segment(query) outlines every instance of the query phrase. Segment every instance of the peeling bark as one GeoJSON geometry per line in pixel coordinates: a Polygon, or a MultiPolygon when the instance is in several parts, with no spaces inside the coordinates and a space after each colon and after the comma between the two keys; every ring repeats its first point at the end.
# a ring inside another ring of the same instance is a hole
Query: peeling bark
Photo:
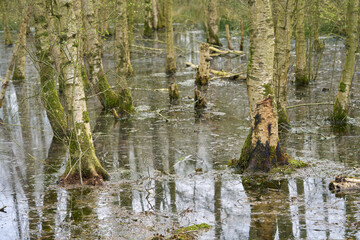
{"type": "Polygon", "coordinates": [[[271,9],[269,0],[249,0],[249,7],[250,29],[250,55],[247,81],[250,110],[251,124],[251,130],[244,144],[240,158],[236,166],[242,171],[259,172],[267,172],[272,168],[281,165],[287,164],[288,160],[287,154],[283,153],[279,144],[277,110],[274,98],[273,73],[274,59],[274,29],[271,14],[271,9]]]}

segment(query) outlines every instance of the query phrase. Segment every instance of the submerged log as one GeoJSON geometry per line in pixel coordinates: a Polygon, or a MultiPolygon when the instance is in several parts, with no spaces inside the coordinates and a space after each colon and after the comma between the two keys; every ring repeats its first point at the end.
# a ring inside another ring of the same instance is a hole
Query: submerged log
{"type": "Polygon", "coordinates": [[[240,56],[244,54],[244,52],[243,51],[231,50],[230,49],[222,50],[219,49],[211,46],[210,48],[209,46],[209,50],[213,52],[214,52],[214,54],[210,54],[210,56],[218,56],[230,54],[238,55],[240,56]]]}
{"type": "MultiPolygon", "coordinates": [[[[213,77],[208,79],[211,80],[222,78],[226,78],[240,80],[245,80],[246,78],[246,73],[245,71],[236,73],[221,71],[216,70],[212,69],[210,69],[210,73],[216,76],[213,77]]],[[[197,70],[198,68],[198,66],[194,64],[189,62],[185,62],[185,65],[188,67],[190,67],[197,70]]]]}
{"type": "Polygon", "coordinates": [[[329,184],[329,188],[330,190],[339,192],[340,191],[359,190],[360,190],[360,179],[356,178],[351,178],[344,176],[337,176],[335,179],[335,181],[331,181],[329,184]]]}

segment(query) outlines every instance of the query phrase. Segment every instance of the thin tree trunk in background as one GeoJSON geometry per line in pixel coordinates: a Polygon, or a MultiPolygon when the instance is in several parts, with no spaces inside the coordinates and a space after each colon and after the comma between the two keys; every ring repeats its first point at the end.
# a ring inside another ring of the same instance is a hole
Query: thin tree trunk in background
{"type": "Polygon", "coordinates": [[[109,24],[109,10],[107,9],[106,0],[99,0],[101,1],[96,1],[94,2],[95,8],[95,14],[98,18],[98,22],[102,23],[97,26],[98,27],[100,36],[108,36],[113,34],[110,29],[109,24]]]}
{"type": "Polygon", "coordinates": [[[172,17],[172,10],[173,0],[165,0],[165,18],[166,38],[167,49],[166,68],[166,73],[171,75],[175,73],[176,71],[175,59],[174,38],[173,34],[172,17]]]}
{"type": "Polygon", "coordinates": [[[53,52],[53,48],[57,48],[58,46],[51,35],[51,19],[50,19],[48,7],[43,0],[36,0],[34,8],[33,15],[35,22],[35,44],[37,60],[38,60],[40,81],[42,100],[44,103],[48,118],[54,133],[55,137],[60,137],[66,134],[67,128],[67,121],[64,109],[60,101],[54,76],[55,76],[54,69],[54,62],[51,57],[53,52]]]}
{"type": "Polygon", "coordinates": [[[313,10],[313,36],[314,40],[313,44],[315,51],[320,52],[323,48],[323,43],[320,41],[319,36],[319,21],[320,19],[319,0],[315,0],[313,10]]]}
{"type": "Polygon", "coordinates": [[[159,15],[158,4],[157,0],[152,0],[152,8],[153,24],[153,28],[155,31],[158,30],[159,26],[159,15]]]}
{"type": "Polygon", "coordinates": [[[219,39],[219,25],[218,8],[218,4],[217,0],[208,0],[207,10],[207,29],[206,27],[207,33],[207,42],[215,45],[222,46],[222,45],[219,39]]]}
{"type": "MultiPolygon", "coordinates": [[[[25,79],[25,75],[26,55],[26,41],[27,29],[28,25],[26,22],[26,26],[24,28],[20,28],[18,32],[19,37],[18,38],[19,46],[18,55],[15,61],[15,63],[13,75],[12,79],[15,80],[21,80],[25,79]],[[21,33],[21,31],[25,31],[25,34],[21,33]]],[[[25,2],[21,2],[22,6],[20,11],[22,12],[22,16],[26,17],[26,13],[25,12],[26,8],[25,4],[27,3],[25,2]]]]}
{"type": "Polygon", "coordinates": [[[126,76],[130,76],[134,75],[134,73],[131,62],[130,57],[130,50],[128,42],[129,42],[128,38],[128,34],[127,11],[127,0],[116,0],[117,12],[117,19],[115,28],[116,30],[116,38],[115,42],[116,52],[116,71],[118,75],[126,74],[126,76]]]}
{"type": "Polygon", "coordinates": [[[240,48],[239,46],[240,51],[243,51],[244,45],[244,35],[243,22],[243,18],[241,18],[241,27],[240,25],[241,29],[241,35],[240,48]]]}
{"type": "Polygon", "coordinates": [[[151,0],[145,0],[145,12],[144,29],[143,36],[146,38],[151,38],[153,35],[153,23],[152,18],[153,20],[152,13],[152,5],[151,0]]]}
{"type": "Polygon", "coordinates": [[[5,45],[9,46],[13,44],[13,43],[10,32],[8,24],[8,16],[7,3],[6,1],[8,0],[0,0],[0,7],[2,15],[2,23],[4,34],[5,45]]]}
{"type": "Polygon", "coordinates": [[[272,15],[273,17],[276,16],[276,22],[274,22],[275,38],[274,70],[274,74],[275,96],[278,112],[278,123],[287,125],[291,123],[290,122],[286,112],[287,100],[287,83],[288,73],[290,58],[292,29],[294,4],[294,0],[272,0],[272,4],[274,11],[272,15]]]}
{"type": "Polygon", "coordinates": [[[157,1],[158,9],[158,29],[166,28],[165,27],[165,1],[167,0],[155,0],[157,1]]]}
{"type": "Polygon", "coordinates": [[[97,30],[98,25],[97,18],[95,14],[94,4],[93,0],[82,0],[83,17],[84,23],[85,45],[84,60],[88,75],[88,82],[93,89],[96,94],[102,105],[106,109],[111,109],[118,106],[119,102],[118,96],[108,83],[103,67],[101,53],[102,53],[101,44],[99,40],[99,36],[97,30]]]}
{"type": "Polygon", "coordinates": [[[70,110],[68,117],[70,129],[70,140],[69,144],[70,150],[70,155],[65,172],[61,177],[59,182],[61,185],[82,183],[81,184],[99,185],[103,183],[103,179],[108,179],[109,175],[101,165],[95,153],[90,125],[89,116],[87,109],[84,88],[80,72],[80,61],[79,48],[81,21],[80,8],[81,10],[81,4],[80,0],[58,0],[61,14],[60,19],[63,33],[62,52],[66,56],[67,62],[63,62],[62,68],[64,77],[66,79],[65,88],[66,99],[70,110]]]}
{"type": "Polygon", "coordinates": [[[238,168],[242,170],[267,172],[272,168],[279,165],[287,164],[287,155],[283,153],[280,147],[278,133],[278,124],[276,104],[274,100],[273,72],[274,60],[274,30],[271,13],[270,0],[249,0],[250,38],[250,52],[247,81],[249,103],[250,107],[251,129],[242,149],[241,156],[237,164],[238,168]]]}
{"type": "MultiPolygon", "coordinates": [[[[14,47],[12,52],[12,56],[6,73],[4,81],[3,80],[0,92],[0,109],[2,106],[2,104],[5,97],[6,90],[10,82],[11,75],[12,75],[15,63],[19,53],[20,43],[21,42],[17,41],[14,47]]],[[[29,21],[30,12],[30,8],[28,5],[26,12],[26,14],[21,25],[20,26],[20,31],[18,36],[19,40],[21,37],[24,37],[20,35],[22,34],[26,34],[26,26],[28,21],[29,21]]]]}
{"type": "Polygon", "coordinates": [[[13,44],[11,37],[11,36],[8,25],[8,14],[6,0],[0,0],[0,6],[2,14],[2,22],[4,34],[5,44],[6,45],[8,46],[13,44]]]}
{"type": "Polygon", "coordinates": [[[309,80],[310,80],[307,74],[306,65],[306,56],[305,33],[305,27],[304,23],[305,13],[305,0],[298,0],[297,4],[296,25],[296,59],[295,80],[295,84],[298,86],[305,86],[309,84],[309,80]]]}
{"type": "Polygon", "coordinates": [[[233,45],[232,45],[230,33],[229,26],[228,24],[225,25],[226,31],[226,35],[228,46],[229,49],[232,50],[233,50],[233,45]]]}
{"type": "Polygon", "coordinates": [[[134,19],[134,13],[133,4],[134,6],[133,0],[128,0],[127,3],[127,12],[128,30],[128,40],[129,48],[131,48],[132,44],[133,37],[134,19]]]}
{"type": "Polygon", "coordinates": [[[346,57],[341,79],[339,85],[338,93],[337,94],[331,119],[332,119],[335,124],[342,123],[346,123],[347,119],[350,97],[350,90],[354,73],[355,64],[356,60],[356,53],[358,41],[358,28],[357,24],[358,22],[359,0],[349,0],[347,8],[346,37],[346,57]]]}

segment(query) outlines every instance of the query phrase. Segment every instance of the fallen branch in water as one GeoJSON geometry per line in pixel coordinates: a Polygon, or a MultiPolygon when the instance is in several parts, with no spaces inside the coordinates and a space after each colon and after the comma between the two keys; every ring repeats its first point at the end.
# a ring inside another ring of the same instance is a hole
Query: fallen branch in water
{"type": "Polygon", "coordinates": [[[244,52],[243,51],[231,50],[229,49],[225,50],[221,50],[217,48],[211,46],[209,49],[211,51],[216,53],[210,54],[210,56],[217,56],[229,54],[239,55],[240,56],[244,54],[244,52]]]}
{"type": "MultiPolygon", "coordinates": [[[[246,75],[245,72],[232,73],[230,72],[221,71],[210,69],[210,74],[217,75],[209,80],[212,80],[222,78],[238,79],[242,80],[246,79],[246,75]]],[[[188,67],[190,67],[196,70],[198,69],[198,66],[194,64],[189,62],[185,62],[185,65],[188,67]]]]}
{"type": "Polygon", "coordinates": [[[330,190],[340,192],[338,191],[356,190],[360,190],[360,179],[356,178],[351,178],[343,176],[337,176],[335,179],[335,181],[331,181],[329,184],[329,188],[330,190]]]}

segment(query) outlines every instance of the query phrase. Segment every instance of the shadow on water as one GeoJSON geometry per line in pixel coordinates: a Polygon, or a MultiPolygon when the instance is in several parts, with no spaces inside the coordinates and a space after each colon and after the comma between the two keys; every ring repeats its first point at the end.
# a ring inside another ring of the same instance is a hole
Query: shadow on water
{"type": "MultiPolygon", "coordinates": [[[[212,225],[211,230],[199,233],[199,239],[343,239],[350,238],[359,239],[360,213],[358,205],[360,194],[342,195],[332,193],[327,189],[328,182],[340,173],[349,173],[358,177],[359,112],[355,105],[360,101],[359,70],[354,76],[352,103],[349,126],[345,132],[335,132],[327,118],[331,110],[329,105],[305,106],[304,103],[327,102],[333,98],[341,73],[344,56],[344,46],[332,39],[328,39],[317,79],[307,88],[296,90],[290,78],[288,98],[288,106],[301,105],[288,110],[292,127],[281,134],[282,145],[292,157],[311,163],[311,167],[288,176],[279,174],[272,178],[260,177],[247,177],[236,174],[226,167],[229,159],[239,157],[242,145],[249,131],[249,115],[246,83],[218,79],[211,81],[206,91],[207,109],[199,111],[194,108],[195,71],[185,68],[184,62],[198,63],[198,46],[206,38],[201,30],[186,31],[180,26],[175,27],[175,43],[185,50],[177,60],[178,73],[171,79],[165,75],[165,54],[144,55],[134,52],[132,60],[137,76],[129,82],[137,111],[135,115],[127,119],[117,120],[101,111],[101,107],[94,97],[88,101],[97,156],[112,176],[106,186],[99,188],[61,189],[55,183],[64,170],[67,157],[66,146],[58,141],[53,141],[50,127],[39,97],[39,85],[35,68],[32,64],[28,64],[26,81],[10,85],[6,97],[6,103],[0,112],[0,209],[5,206],[6,212],[0,212],[0,239],[146,239],[157,233],[167,235],[179,227],[203,223],[212,225]],[[181,97],[177,104],[170,104],[167,89],[174,81],[178,84],[181,97]],[[328,62],[335,62],[334,71],[328,62]]],[[[229,71],[236,68],[246,69],[246,57],[238,58],[217,58],[212,67],[229,71]]],[[[12,49],[0,47],[0,72],[3,76],[12,49]]],[[[135,44],[164,49],[163,43],[139,40],[135,44]]],[[[111,52],[105,52],[105,67],[112,71],[114,61],[111,52]]],[[[164,39],[164,33],[159,32],[159,40],[164,39]]],[[[3,37],[0,33],[0,43],[3,37]]]]}

